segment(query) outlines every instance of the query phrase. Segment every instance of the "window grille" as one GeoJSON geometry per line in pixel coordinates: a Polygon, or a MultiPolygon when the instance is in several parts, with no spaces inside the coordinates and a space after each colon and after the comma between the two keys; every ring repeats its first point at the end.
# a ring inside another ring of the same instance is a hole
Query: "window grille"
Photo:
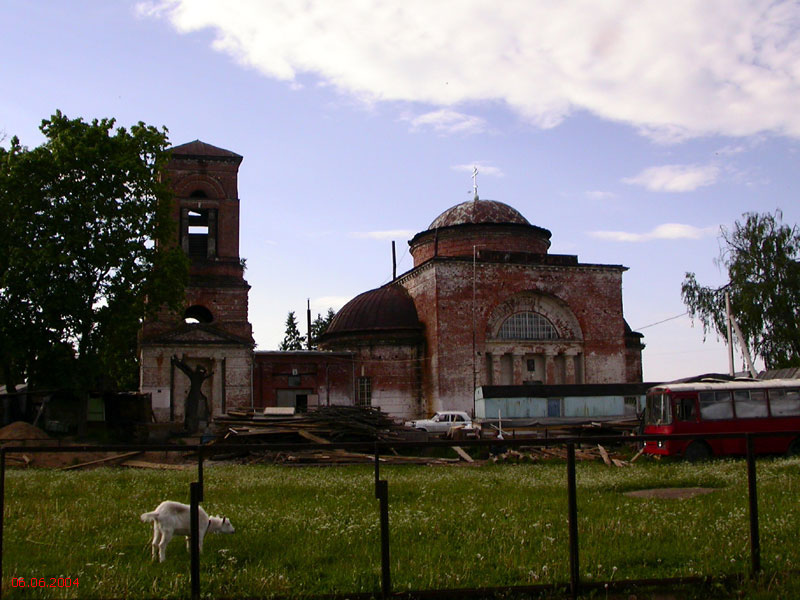
{"type": "Polygon", "coordinates": [[[371,377],[358,377],[357,387],[356,406],[371,406],[371,377]]]}
{"type": "Polygon", "coordinates": [[[524,312],[515,314],[510,317],[502,324],[499,334],[499,339],[526,340],[555,340],[559,338],[557,331],[551,322],[540,314],[531,312],[524,312]]]}

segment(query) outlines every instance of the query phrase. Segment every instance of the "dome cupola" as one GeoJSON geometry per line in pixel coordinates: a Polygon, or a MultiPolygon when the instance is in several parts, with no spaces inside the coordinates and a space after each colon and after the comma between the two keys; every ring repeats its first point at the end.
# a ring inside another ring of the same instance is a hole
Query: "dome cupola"
{"type": "Polygon", "coordinates": [[[475,247],[485,251],[510,252],[534,254],[546,254],[550,246],[551,231],[532,225],[519,211],[504,203],[492,200],[480,200],[476,194],[475,199],[453,206],[442,213],[432,222],[427,230],[417,234],[409,243],[415,267],[435,257],[472,257],[475,247]]]}
{"type": "Polygon", "coordinates": [[[399,285],[390,284],[361,294],[352,299],[339,310],[325,333],[320,339],[322,345],[327,346],[351,339],[366,336],[418,337],[422,329],[414,303],[405,288],[399,285]]]}

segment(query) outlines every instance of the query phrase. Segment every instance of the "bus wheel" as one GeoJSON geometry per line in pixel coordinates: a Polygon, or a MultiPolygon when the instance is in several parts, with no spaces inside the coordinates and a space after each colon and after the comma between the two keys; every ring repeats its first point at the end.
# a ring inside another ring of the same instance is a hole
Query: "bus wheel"
{"type": "Polygon", "coordinates": [[[690,462],[695,462],[707,460],[712,457],[712,452],[708,444],[703,441],[694,441],[689,444],[684,453],[684,459],[690,462]]]}
{"type": "Polygon", "coordinates": [[[797,438],[792,441],[787,450],[786,456],[791,457],[800,455],[800,438],[797,438]]]}

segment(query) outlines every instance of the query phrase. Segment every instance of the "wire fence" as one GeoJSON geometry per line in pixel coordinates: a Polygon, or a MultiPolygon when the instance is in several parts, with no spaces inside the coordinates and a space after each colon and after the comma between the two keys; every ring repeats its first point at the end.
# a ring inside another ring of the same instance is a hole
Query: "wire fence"
{"type": "Polygon", "coordinates": [[[570,598],[577,598],[581,592],[596,589],[626,589],[645,586],[667,587],[730,579],[731,575],[709,574],[694,577],[601,581],[587,581],[580,578],[580,548],[578,522],[578,487],[576,481],[576,446],[581,445],[640,443],[648,441],[730,438],[745,439],[748,494],[750,569],[736,578],[756,577],[762,570],[758,509],[758,497],[754,440],[758,437],[781,436],[799,436],[800,432],[781,431],[738,434],[677,435],[597,436],[538,439],[522,438],[502,440],[475,440],[411,442],[363,442],[275,444],[248,443],[203,445],[139,445],[11,446],[0,448],[0,598],[3,593],[3,536],[5,521],[5,480],[7,456],[20,453],[140,452],[197,452],[197,481],[190,483],[190,593],[193,600],[202,596],[198,526],[198,505],[204,499],[204,460],[232,451],[273,452],[287,452],[303,450],[351,450],[374,455],[374,488],[380,528],[380,556],[374,558],[381,566],[381,589],[370,593],[348,593],[326,595],[331,599],[358,598],[440,598],[483,597],[501,594],[538,594],[567,590],[570,598]],[[413,590],[399,591],[392,588],[389,513],[389,481],[381,477],[381,455],[404,449],[448,447],[513,448],[557,445],[566,447],[566,470],[567,504],[564,508],[568,525],[569,580],[552,584],[516,585],[498,587],[413,590]]]}

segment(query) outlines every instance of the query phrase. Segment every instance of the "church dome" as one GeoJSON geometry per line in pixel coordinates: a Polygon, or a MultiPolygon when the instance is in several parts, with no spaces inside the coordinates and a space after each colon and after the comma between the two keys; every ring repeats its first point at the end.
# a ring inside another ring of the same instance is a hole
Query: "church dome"
{"type": "Polygon", "coordinates": [[[545,255],[550,247],[551,232],[546,229],[533,225],[517,210],[502,202],[491,200],[481,200],[477,198],[455,205],[440,214],[426,230],[417,234],[409,241],[410,251],[416,267],[433,258],[473,258],[479,253],[513,253],[531,255],[545,255]]]}
{"type": "Polygon", "coordinates": [[[477,199],[467,201],[449,208],[438,216],[429,226],[429,230],[458,225],[475,224],[510,224],[531,225],[528,221],[519,211],[504,203],[498,201],[477,199]]]}
{"type": "Polygon", "coordinates": [[[321,341],[327,342],[334,338],[352,334],[418,331],[422,329],[413,300],[402,286],[392,284],[360,294],[352,299],[338,312],[328,328],[321,341]]]}

